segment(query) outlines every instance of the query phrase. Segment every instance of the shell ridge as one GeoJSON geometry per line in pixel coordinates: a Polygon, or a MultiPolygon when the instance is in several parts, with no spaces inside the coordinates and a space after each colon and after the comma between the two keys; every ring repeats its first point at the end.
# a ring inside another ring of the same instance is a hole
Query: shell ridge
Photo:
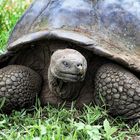
{"type": "Polygon", "coordinates": [[[52,0],[49,0],[47,4],[47,6],[44,6],[40,12],[40,14],[34,19],[32,23],[29,27],[29,31],[30,30],[35,21],[39,18],[46,9],[47,8],[48,8],[49,5],[52,0]]]}

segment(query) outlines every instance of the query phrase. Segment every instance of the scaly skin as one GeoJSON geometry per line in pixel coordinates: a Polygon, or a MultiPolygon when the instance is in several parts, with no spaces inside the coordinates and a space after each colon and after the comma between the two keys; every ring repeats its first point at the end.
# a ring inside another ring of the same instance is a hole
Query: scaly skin
{"type": "Polygon", "coordinates": [[[3,113],[10,113],[13,109],[17,109],[18,110],[22,108],[23,108],[29,107],[34,104],[35,98],[39,93],[41,89],[41,77],[35,72],[29,68],[24,66],[14,65],[10,65],[6,67],[1,69],[0,70],[0,95],[1,103],[4,102],[4,104],[1,109],[3,113]]]}
{"type": "Polygon", "coordinates": [[[83,82],[86,72],[87,64],[86,60],[78,51],[71,49],[66,49],[62,50],[58,50],[52,55],[50,65],[48,71],[48,76],[49,88],[51,92],[62,99],[72,101],[77,98],[80,93],[80,89],[81,89],[83,85],[82,80],[83,82]]]}
{"type": "Polygon", "coordinates": [[[140,118],[140,80],[134,75],[128,71],[121,67],[115,64],[110,64],[105,64],[100,67],[97,72],[95,80],[95,100],[97,105],[101,105],[105,104],[108,108],[111,114],[115,116],[118,115],[122,115],[126,117],[126,119],[131,119],[140,118]]]}
{"type": "MultiPolygon", "coordinates": [[[[115,116],[120,115],[126,117],[126,119],[136,119],[140,117],[140,80],[134,75],[120,66],[111,63],[105,62],[107,64],[104,64],[98,68],[93,68],[93,70],[96,69],[96,71],[92,72],[93,82],[95,82],[91,85],[88,86],[93,87],[91,86],[95,85],[93,91],[94,97],[93,101],[95,101],[96,105],[103,106],[101,105],[106,105],[108,108],[111,115],[115,116]]],[[[66,76],[64,80],[63,81],[63,76],[61,77],[57,77],[56,74],[51,73],[51,77],[50,74],[50,70],[49,71],[49,75],[48,80],[52,82],[48,83],[50,84],[50,89],[54,94],[58,95],[63,99],[68,99],[63,97],[65,96],[72,100],[76,92],[74,91],[78,91],[77,95],[81,95],[80,90],[85,86],[81,84],[81,88],[76,85],[80,81],[73,81],[72,83],[72,80],[65,82],[66,76]],[[66,86],[63,86],[64,82],[66,86]],[[71,90],[74,89],[76,90],[71,90]]],[[[57,50],[51,58],[51,61],[53,58],[53,65],[52,63],[50,63],[50,67],[49,69],[51,69],[51,65],[57,70],[56,72],[59,76],[59,69],[60,68],[55,65],[54,64],[56,64],[59,58],[55,59],[57,52],[57,50]]],[[[67,54],[66,53],[64,49],[63,52],[60,57],[63,57],[63,54],[67,54]]],[[[90,83],[88,80],[90,79],[86,79],[85,84],[90,83]]],[[[68,60],[66,55],[65,60],[66,61],[70,61],[70,57],[68,60]]],[[[100,63],[100,59],[99,61],[94,63],[100,63]]],[[[71,73],[75,72],[72,69],[71,73]]],[[[71,68],[67,70],[70,72],[71,68]]],[[[76,57],[80,57],[82,56],[78,56],[76,57]]],[[[68,77],[71,78],[73,77],[68,77]]],[[[91,97],[93,96],[88,96],[91,97]]]]}
{"type": "Polygon", "coordinates": [[[59,79],[52,74],[50,70],[50,69],[49,67],[48,73],[49,85],[50,91],[58,97],[59,97],[64,100],[71,101],[75,100],[75,98],[76,100],[79,94],[80,94],[80,90],[78,89],[81,89],[83,85],[83,83],[81,82],[66,82],[61,79],[59,79]]]}
{"type": "MultiPolygon", "coordinates": [[[[119,115],[124,116],[128,119],[140,119],[140,81],[137,77],[127,70],[115,64],[103,62],[103,63],[93,57],[89,62],[88,69],[87,71],[87,63],[85,57],[77,51],[72,49],[62,49],[64,50],[59,50],[54,53],[51,58],[50,63],[48,70],[48,74],[47,89],[49,94],[53,95],[51,101],[46,103],[59,104],[68,101],[69,106],[74,99],[77,104],[88,103],[94,101],[97,105],[101,106],[105,104],[108,108],[111,115],[115,116],[119,115]],[[96,65],[96,63],[103,65],[96,65]]],[[[6,100],[2,110],[6,112],[10,111],[14,109],[19,109],[33,104],[36,95],[40,92],[41,87],[41,79],[39,75],[35,72],[29,68],[22,66],[11,65],[4,68],[0,70],[0,95],[1,99],[5,98],[6,100]]]]}

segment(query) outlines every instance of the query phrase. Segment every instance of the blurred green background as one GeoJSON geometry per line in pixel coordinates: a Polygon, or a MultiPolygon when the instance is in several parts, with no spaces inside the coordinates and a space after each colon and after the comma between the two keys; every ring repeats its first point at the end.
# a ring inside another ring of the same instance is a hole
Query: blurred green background
{"type": "Polygon", "coordinates": [[[7,40],[12,29],[15,24],[19,18],[31,2],[33,0],[0,0],[0,48],[1,52],[4,51],[6,44],[7,40]]]}

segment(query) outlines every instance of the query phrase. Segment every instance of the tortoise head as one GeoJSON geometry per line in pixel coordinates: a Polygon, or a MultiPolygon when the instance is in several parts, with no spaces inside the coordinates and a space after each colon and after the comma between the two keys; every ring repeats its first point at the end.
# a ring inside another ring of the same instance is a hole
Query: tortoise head
{"type": "Polygon", "coordinates": [[[50,66],[50,70],[53,76],[66,82],[73,82],[82,81],[84,80],[87,68],[87,62],[85,58],[82,54],[75,50],[71,49],[65,49],[61,50],[57,50],[51,57],[50,66]]]}

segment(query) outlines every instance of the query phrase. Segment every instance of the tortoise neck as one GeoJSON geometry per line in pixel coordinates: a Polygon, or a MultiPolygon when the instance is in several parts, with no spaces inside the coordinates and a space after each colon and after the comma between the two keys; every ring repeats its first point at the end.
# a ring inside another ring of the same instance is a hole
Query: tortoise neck
{"type": "Polygon", "coordinates": [[[58,96],[63,99],[66,100],[67,100],[71,101],[76,99],[80,92],[81,88],[81,83],[80,85],[78,81],[78,84],[74,82],[64,82],[63,80],[59,79],[54,76],[53,75],[51,72],[50,68],[49,66],[48,73],[48,82],[50,91],[57,96],[58,96]]]}

